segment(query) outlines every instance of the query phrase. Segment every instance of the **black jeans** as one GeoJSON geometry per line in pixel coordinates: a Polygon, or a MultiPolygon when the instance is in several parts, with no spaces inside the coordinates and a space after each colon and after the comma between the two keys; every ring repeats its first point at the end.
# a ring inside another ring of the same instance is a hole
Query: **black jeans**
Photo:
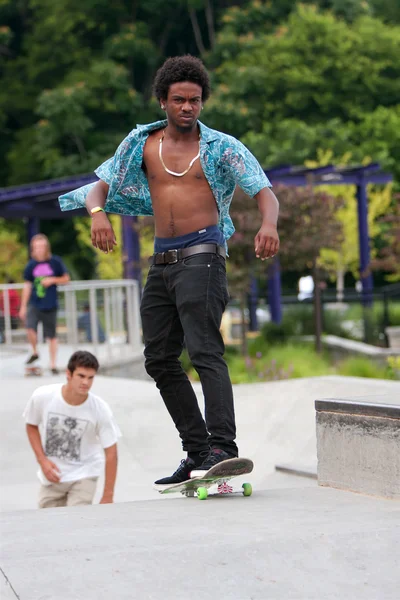
{"type": "Polygon", "coordinates": [[[234,441],[236,434],[232,387],[227,366],[223,358],[225,347],[220,331],[221,319],[229,298],[227,287],[225,260],[216,254],[197,254],[170,265],[155,265],[150,267],[141,303],[141,314],[145,348],[145,366],[148,373],[154,379],[169,412],[181,437],[183,449],[189,452],[204,451],[211,447],[220,448],[234,455],[239,454],[234,441]],[[201,414],[195,393],[179,360],[184,342],[193,365],[199,374],[205,401],[205,423],[201,414]]]}

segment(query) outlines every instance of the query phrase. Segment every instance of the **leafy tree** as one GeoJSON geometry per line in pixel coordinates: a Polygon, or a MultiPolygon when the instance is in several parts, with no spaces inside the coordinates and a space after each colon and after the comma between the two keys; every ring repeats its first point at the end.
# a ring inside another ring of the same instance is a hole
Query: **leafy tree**
{"type": "Polygon", "coordinates": [[[265,273],[267,262],[255,259],[254,250],[254,239],[261,225],[261,216],[259,212],[257,201],[247,196],[241,189],[237,188],[232,202],[230,214],[237,230],[229,241],[229,259],[227,263],[227,271],[230,293],[238,299],[241,315],[241,340],[242,354],[247,356],[247,345],[245,313],[251,278],[265,273]]]}
{"type": "Polygon", "coordinates": [[[214,46],[219,15],[233,0],[172,0],[167,3],[156,0],[130,2],[117,0],[111,4],[105,0],[64,0],[58,3],[51,0],[0,0],[0,20],[5,22],[0,29],[0,72],[4,81],[0,92],[0,130],[5,134],[0,147],[8,162],[0,166],[0,179],[9,184],[23,183],[64,174],[83,172],[109,156],[111,150],[136,123],[160,116],[155,103],[150,101],[152,81],[157,68],[167,56],[189,52],[196,54],[214,46]]]}
{"type": "Polygon", "coordinates": [[[394,0],[368,0],[374,15],[379,18],[388,23],[400,23],[400,5],[398,1],[394,0]]]}
{"type": "Polygon", "coordinates": [[[78,240],[90,250],[95,256],[96,264],[94,278],[99,279],[123,279],[123,273],[122,249],[121,228],[121,217],[116,215],[110,215],[110,219],[115,233],[118,239],[118,243],[111,253],[105,254],[92,246],[91,239],[91,220],[89,217],[85,219],[81,218],[76,220],[75,227],[78,236],[78,240]]]}
{"type": "MultiPolygon", "coordinates": [[[[399,28],[387,24],[399,22],[397,4],[384,0],[305,0],[299,9],[295,0],[239,2],[235,0],[139,0],[132,2],[117,0],[111,4],[105,0],[0,0],[0,152],[4,159],[0,163],[0,186],[12,185],[64,175],[89,171],[111,155],[119,142],[137,122],[144,122],[162,116],[150,94],[154,72],[167,56],[186,53],[201,54],[211,68],[216,90],[205,111],[207,122],[239,137],[250,146],[265,166],[317,159],[319,150],[332,150],[336,157],[351,151],[351,161],[358,162],[369,156],[400,176],[400,164],[396,157],[400,154],[399,57],[399,28]],[[320,14],[311,4],[328,11],[320,14]]],[[[87,277],[90,249],[79,246],[86,258],[83,274],[87,277]]],[[[60,242],[60,253],[65,259],[71,244],[60,242]]],[[[59,224],[50,234],[52,243],[64,226],[59,224]]],[[[82,268],[74,256],[72,267],[82,268]]]]}
{"type": "Polygon", "coordinates": [[[400,211],[399,194],[395,198],[395,207],[392,213],[387,215],[381,216],[380,222],[382,229],[382,237],[385,243],[378,249],[376,257],[372,261],[372,267],[378,269],[388,272],[387,279],[392,282],[400,281],[400,211]]]}
{"type": "Polygon", "coordinates": [[[280,204],[279,228],[281,241],[281,246],[279,254],[282,267],[303,271],[309,268],[314,280],[314,307],[316,350],[321,351],[321,343],[322,321],[320,294],[323,271],[321,259],[321,252],[325,249],[333,250],[341,246],[343,238],[343,232],[342,223],[335,217],[343,202],[341,198],[330,195],[323,191],[310,188],[281,187],[276,191],[280,204]]]}
{"type": "MultiPolygon", "coordinates": [[[[317,186],[318,190],[324,191],[330,195],[341,199],[343,203],[338,210],[336,217],[341,223],[343,228],[343,242],[339,247],[332,249],[326,248],[321,250],[320,264],[337,282],[338,296],[342,295],[345,274],[350,271],[357,280],[360,276],[359,271],[360,258],[359,253],[359,232],[357,208],[356,185],[325,185],[317,186]]],[[[371,259],[375,257],[377,253],[375,242],[380,236],[382,226],[379,221],[381,217],[389,214],[392,210],[393,197],[392,192],[393,185],[388,183],[385,187],[368,185],[368,221],[369,235],[371,242],[371,259]]],[[[334,163],[340,166],[347,166],[350,153],[340,158],[335,160],[331,152],[319,153],[319,161],[306,161],[306,166],[312,168],[334,163]]]]}
{"type": "MultiPolygon", "coordinates": [[[[323,191],[307,188],[279,187],[275,190],[280,204],[279,228],[280,242],[281,242],[279,256],[283,268],[301,271],[309,269],[314,279],[315,289],[315,330],[317,351],[321,350],[321,332],[320,287],[323,270],[320,257],[323,249],[336,249],[342,241],[342,224],[334,217],[342,205],[342,200],[323,191]]],[[[239,299],[242,313],[242,350],[245,355],[247,350],[244,322],[244,314],[251,277],[259,275],[266,269],[268,263],[256,260],[254,254],[254,238],[260,226],[260,216],[256,202],[245,195],[241,190],[237,190],[233,199],[231,213],[236,229],[229,243],[228,275],[230,288],[239,299]]]]}
{"type": "MultiPolygon", "coordinates": [[[[255,28],[237,37],[228,22],[218,35],[215,51],[210,57],[210,64],[215,67],[214,76],[215,89],[207,107],[210,123],[232,133],[249,145],[266,167],[284,163],[302,163],[307,159],[316,159],[318,149],[331,150],[339,156],[351,151],[353,161],[362,160],[366,155],[382,162],[385,167],[400,169],[395,158],[400,146],[400,117],[399,94],[400,68],[400,27],[389,26],[370,16],[360,17],[350,24],[329,13],[320,13],[315,7],[301,5],[291,14],[286,22],[271,31],[269,24],[260,20],[255,28]]],[[[246,9],[237,9],[244,24],[247,17],[246,9]]]]}
{"type": "Polygon", "coordinates": [[[7,230],[4,219],[0,219],[0,283],[6,283],[8,279],[12,279],[18,282],[22,281],[23,270],[28,258],[28,252],[26,247],[19,240],[18,234],[7,230]]]}

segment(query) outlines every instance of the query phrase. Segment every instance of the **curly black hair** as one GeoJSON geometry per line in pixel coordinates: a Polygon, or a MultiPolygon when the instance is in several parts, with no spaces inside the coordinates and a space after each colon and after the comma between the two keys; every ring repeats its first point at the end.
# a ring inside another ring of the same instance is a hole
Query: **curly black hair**
{"type": "Polygon", "coordinates": [[[202,89],[202,101],[204,102],[209,98],[211,89],[209,75],[201,60],[189,54],[186,55],[168,58],[159,69],[156,74],[153,86],[153,90],[156,97],[159,100],[167,98],[170,85],[179,82],[188,81],[199,85],[202,89]]]}

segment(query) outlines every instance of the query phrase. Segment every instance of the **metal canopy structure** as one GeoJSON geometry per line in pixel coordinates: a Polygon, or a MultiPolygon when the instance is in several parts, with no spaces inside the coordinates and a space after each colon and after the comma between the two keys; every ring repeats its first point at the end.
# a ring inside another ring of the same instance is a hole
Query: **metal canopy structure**
{"type": "Polygon", "coordinates": [[[366,166],[337,167],[331,164],[326,166],[310,169],[303,166],[282,166],[266,170],[266,172],[273,183],[281,183],[285,185],[291,185],[300,187],[308,185],[359,185],[364,182],[370,184],[384,184],[389,182],[393,179],[392,175],[382,172],[379,163],[371,163],[366,166]]]}
{"type": "MultiPolygon", "coordinates": [[[[372,299],[373,280],[369,270],[370,258],[370,248],[368,230],[368,209],[367,184],[384,184],[393,180],[392,175],[381,171],[379,163],[372,163],[366,166],[338,167],[331,165],[311,169],[301,166],[284,165],[265,170],[272,184],[299,187],[325,185],[355,185],[357,189],[358,217],[360,260],[360,279],[362,283],[364,304],[369,304],[372,299]]],[[[62,212],[59,207],[58,198],[61,194],[98,180],[95,174],[86,174],[0,189],[0,217],[7,219],[26,219],[29,240],[38,231],[41,219],[63,219],[87,214],[84,209],[62,212]]],[[[123,227],[124,265],[124,274],[126,278],[140,279],[140,269],[139,242],[135,224],[136,217],[122,217],[123,227]]],[[[272,320],[279,323],[281,319],[281,291],[279,262],[275,260],[269,272],[268,280],[269,298],[272,320]]],[[[257,294],[254,285],[252,295],[257,294]]]]}
{"type": "MultiPolygon", "coordinates": [[[[385,184],[394,180],[391,174],[382,172],[379,163],[371,163],[365,166],[337,167],[333,165],[327,165],[322,167],[311,169],[301,166],[283,166],[271,169],[267,172],[273,184],[281,184],[300,187],[310,185],[314,186],[323,185],[355,185],[356,189],[358,220],[360,265],[359,269],[362,286],[362,294],[364,306],[372,304],[373,279],[370,270],[370,243],[368,231],[368,207],[367,184],[385,184]]],[[[271,269],[269,280],[269,292],[271,315],[274,322],[281,322],[280,281],[279,266],[276,262],[271,269]]]]}
{"type": "MultiPolygon", "coordinates": [[[[99,179],[93,174],[74,176],[5,188],[0,188],[0,217],[7,219],[35,218],[40,219],[60,219],[70,218],[70,214],[62,212],[59,206],[58,197],[64,193],[95,181],[99,179]]],[[[74,215],[86,214],[86,210],[79,210],[73,212],[74,215]]]]}

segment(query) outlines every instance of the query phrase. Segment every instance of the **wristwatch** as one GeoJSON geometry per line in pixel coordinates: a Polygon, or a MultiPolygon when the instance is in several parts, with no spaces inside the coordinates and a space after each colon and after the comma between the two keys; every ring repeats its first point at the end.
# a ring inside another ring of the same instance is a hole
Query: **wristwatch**
{"type": "Polygon", "coordinates": [[[103,210],[105,209],[99,206],[97,206],[95,207],[91,209],[90,208],[90,212],[93,216],[96,212],[97,213],[101,211],[102,212],[106,212],[103,210]]]}

